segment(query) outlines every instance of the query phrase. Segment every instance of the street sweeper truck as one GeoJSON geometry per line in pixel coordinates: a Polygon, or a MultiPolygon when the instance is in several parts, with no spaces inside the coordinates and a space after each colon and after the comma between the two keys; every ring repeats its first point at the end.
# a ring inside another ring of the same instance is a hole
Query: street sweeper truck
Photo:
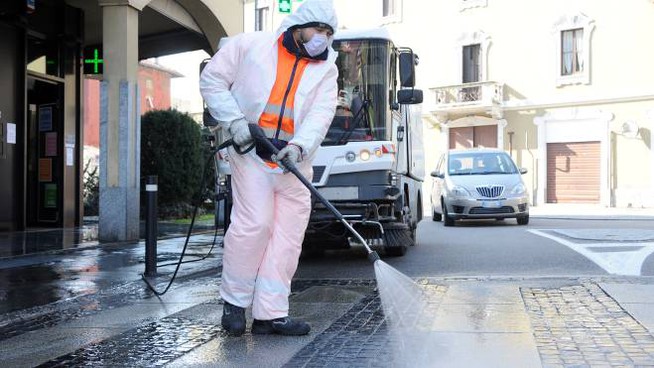
{"type": "MultiPolygon", "coordinates": [[[[396,46],[384,28],[361,31],[338,31],[332,47],[338,52],[338,102],[335,117],[313,163],[313,184],[323,196],[333,204],[363,236],[369,245],[381,247],[386,255],[403,256],[409,246],[415,244],[416,225],[422,219],[422,183],[424,175],[424,158],[420,104],[423,98],[421,90],[415,89],[415,68],[418,58],[410,49],[396,46]]],[[[314,201],[312,213],[304,244],[305,251],[319,253],[326,249],[349,247],[357,242],[320,202],[314,201]]]]}

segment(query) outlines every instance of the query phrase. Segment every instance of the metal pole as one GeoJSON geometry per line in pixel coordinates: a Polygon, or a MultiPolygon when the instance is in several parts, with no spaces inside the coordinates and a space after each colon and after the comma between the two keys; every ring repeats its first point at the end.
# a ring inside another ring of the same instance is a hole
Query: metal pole
{"type": "Polygon", "coordinates": [[[158,176],[147,176],[146,180],[147,205],[146,212],[145,257],[145,277],[152,277],[157,276],[157,211],[157,206],[158,176]]]}

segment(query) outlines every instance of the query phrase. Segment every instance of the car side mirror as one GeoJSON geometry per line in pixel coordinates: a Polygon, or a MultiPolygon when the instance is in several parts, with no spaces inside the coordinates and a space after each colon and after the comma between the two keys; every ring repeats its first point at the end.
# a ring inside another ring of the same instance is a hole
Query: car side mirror
{"type": "Polygon", "coordinates": [[[521,175],[526,174],[528,172],[527,168],[520,168],[519,171],[521,175]]]}
{"type": "Polygon", "coordinates": [[[397,99],[398,103],[403,104],[419,104],[423,102],[423,94],[422,90],[416,89],[405,89],[397,91],[397,99]]]}

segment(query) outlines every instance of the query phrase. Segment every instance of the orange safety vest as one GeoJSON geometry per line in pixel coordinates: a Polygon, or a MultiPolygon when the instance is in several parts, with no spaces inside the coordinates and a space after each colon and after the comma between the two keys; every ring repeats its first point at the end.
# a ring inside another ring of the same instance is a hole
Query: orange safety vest
{"type": "MultiPolygon", "coordinates": [[[[303,74],[309,62],[307,58],[298,57],[287,50],[282,43],[283,35],[278,39],[278,59],[275,83],[271,91],[269,99],[265,108],[261,115],[258,123],[269,139],[276,139],[288,142],[292,139],[294,132],[294,102],[297,89],[303,74]]],[[[266,162],[268,166],[275,168],[278,166],[274,163],[266,162]]]]}

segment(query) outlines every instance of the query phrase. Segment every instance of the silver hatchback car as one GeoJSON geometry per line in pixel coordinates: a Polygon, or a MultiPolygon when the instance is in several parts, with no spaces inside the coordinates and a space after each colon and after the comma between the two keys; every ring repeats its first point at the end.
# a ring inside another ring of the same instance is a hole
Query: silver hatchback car
{"type": "Polygon", "coordinates": [[[521,176],[526,173],[527,169],[518,169],[510,156],[501,149],[481,149],[450,150],[439,159],[436,169],[430,174],[434,178],[432,186],[431,197],[433,220],[438,221],[443,220],[445,226],[453,226],[455,221],[461,219],[493,219],[516,218],[519,225],[527,225],[529,221],[529,195],[521,176]]]}

